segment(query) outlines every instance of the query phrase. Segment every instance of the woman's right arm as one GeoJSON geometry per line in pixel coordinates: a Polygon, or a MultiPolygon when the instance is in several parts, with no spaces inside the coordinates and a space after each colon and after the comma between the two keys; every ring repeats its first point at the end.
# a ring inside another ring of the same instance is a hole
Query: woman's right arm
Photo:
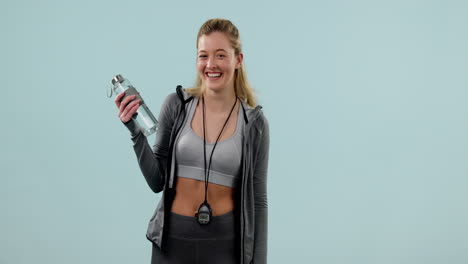
{"type": "Polygon", "coordinates": [[[175,117],[174,108],[170,106],[175,102],[170,99],[174,96],[168,96],[161,106],[158,121],[158,129],[156,133],[156,142],[151,150],[146,137],[142,132],[140,127],[135,123],[131,117],[135,114],[139,106],[139,101],[129,101],[135,98],[127,97],[120,102],[122,95],[116,96],[116,103],[119,108],[119,116],[121,120],[131,133],[131,139],[133,142],[133,146],[141,171],[145,178],[149,186],[153,192],[157,193],[163,190],[165,182],[169,145],[169,141],[175,117]]]}

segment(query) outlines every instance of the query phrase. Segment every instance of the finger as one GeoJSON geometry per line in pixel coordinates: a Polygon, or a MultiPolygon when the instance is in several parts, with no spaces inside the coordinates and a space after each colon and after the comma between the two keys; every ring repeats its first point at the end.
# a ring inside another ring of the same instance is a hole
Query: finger
{"type": "Polygon", "coordinates": [[[132,96],[128,96],[121,100],[119,107],[119,112],[118,114],[119,118],[123,119],[128,111],[128,110],[129,109],[125,110],[129,104],[128,103],[132,98],[132,96]]]}
{"type": "Polygon", "coordinates": [[[128,112],[134,108],[135,106],[139,106],[140,102],[140,100],[135,100],[128,104],[127,108],[126,106],[126,111],[128,112]]]}
{"type": "Polygon", "coordinates": [[[130,95],[132,96],[126,96],[122,101],[119,108],[119,109],[122,113],[126,107],[128,103],[129,102],[135,98],[135,95],[130,95]]]}
{"type": "Polygon", "coordinates": [[[123,118],[127,120],[129,120],[133,115],[133,114],[137,111],[135,110],[139,108],[135,106],[139,106],[140,100],[136,100],[128,104],[125,108],[120,115],[123,118]]]}
{"type": "Polygon", "coordinates": [[[115,102],[116,105],[119,109],[120,107],[121,101],[125,93],[119,93],[116,97],[114,102],[115,102]]]}
{"type": "Polygon", "coordinates": [[[125,96],[121,101],[121,107],[123,103],[123,107],[124,109],[126,105],[131,101],[135,99],[136,95],[128,95],[130,96],[125,96]]]}
{"type": "Polygon", "coordinates": [[[121,118],[122,122],[126,122],[130,120],[137,111],[139,107],[139,104],[135,104],[134,106],[130,108],[126,113],[125,111],[125,115],[124,113],[121,118]]]}

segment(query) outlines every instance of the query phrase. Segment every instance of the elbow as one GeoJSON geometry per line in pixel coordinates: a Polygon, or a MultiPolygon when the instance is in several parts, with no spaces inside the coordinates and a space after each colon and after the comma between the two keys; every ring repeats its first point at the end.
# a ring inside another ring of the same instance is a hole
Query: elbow
{"type": "Polygon", "coordinates": [[[162,166],[161,165],[161,161],[157,159],[156,159],[151,162],[145,163],[144,164],[141,160],[140,164],[141,170],[149,187],[154,193],[158,193],[162,191],[164,187],[164,182],[165,182],[164,178],[165,172],[162,166]]]}
{"type": "Polygon", "coordinates": [[[156,185],[152,184],[154,185],[149,185],[150,189],[155,193],[160,193],[163,189],[163,185],[161,184],[156,185]]]}
{"type": "Polygon", "coordinates": [[[146,176],[145,174],[145,177],[150,188],[154,193],[158,193],[162,191],[164,188],[164,180],[162,174],[158,172],[158,173],[146,176]]]}

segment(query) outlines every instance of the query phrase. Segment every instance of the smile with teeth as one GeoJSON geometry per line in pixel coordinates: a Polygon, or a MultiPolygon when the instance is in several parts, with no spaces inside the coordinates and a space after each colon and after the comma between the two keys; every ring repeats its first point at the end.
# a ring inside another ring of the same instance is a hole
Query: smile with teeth
{"type": "Polygon", "coordinates": [[[221,73],[217,72],[219,73],[207,73],[207,76],[210,78],[218,78],[223,74],[221,73]]]}

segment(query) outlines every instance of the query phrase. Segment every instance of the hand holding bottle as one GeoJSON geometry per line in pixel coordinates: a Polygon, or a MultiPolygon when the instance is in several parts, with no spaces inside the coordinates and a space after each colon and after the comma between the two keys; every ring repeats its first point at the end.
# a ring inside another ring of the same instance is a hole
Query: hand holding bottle
{"type": "Polygon", "coordinates": [[[153,115],[136,89],[130,82],[119,74],[112,79],[113,88],[109,89],[108,97],[112,97],[112,94],[116,94],[115,103],[119,110],[118,115],[121,121],[127,125],[132,118],[135,122],[135,124],[132,123],[132,128],[138,127],[146,137],[157,131],[158,125],[158,121],[153,115]]]}
{"type": "Polygon", "coordinates": [[[133,100],[137,97],[134,95],[126,96],[124,99],[125,93],[124,91],[116,96],[115,101],[116,105],[119,109],[119,111],[118,115],[121,121],[125,123],[128,122],[137,111],[140,105],[141,100],[133,100]]]}

